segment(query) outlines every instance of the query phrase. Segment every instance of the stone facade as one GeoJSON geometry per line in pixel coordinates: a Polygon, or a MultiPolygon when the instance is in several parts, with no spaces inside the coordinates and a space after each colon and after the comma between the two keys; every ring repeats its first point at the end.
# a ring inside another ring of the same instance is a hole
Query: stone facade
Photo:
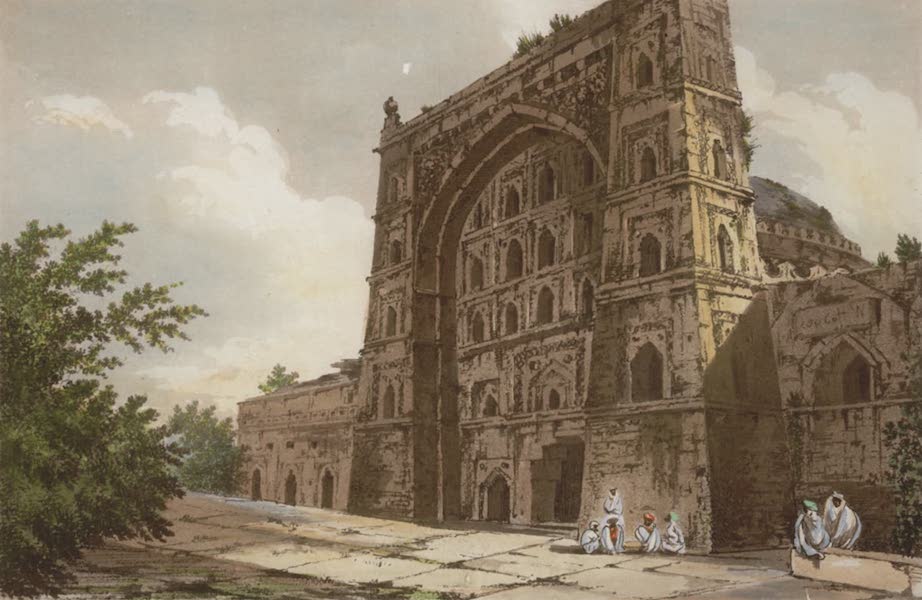
{"type": "MultiPolygon", "coordinates": [[[[865,270],[859,247],[842,236],[820,208],[771,182],[748,178],[726,0],[648,0],[603,3],[545,42],[404,124],[391,98],[379,148],[381,166],[368,315],[360,368],[241,403],[241,440],[255,450],[251,472],[267,478],[265,497],[279,498],[282,478],[297,479],[298,503],[319,504],[318,479],[334,470],[334,506],[358,512],[426,519],[484,519],[525,523],[576,523],[596,516],[610,486],[624,490],[629,524],[646,511],[681,513],[690,545],[706,551],[786,543],[796,494],[824,495],[837,486],[873,511],[885,511],[880,428],[906,398],[903,353],[919,344],[919,267],[865,270]],[[328,431],[327,455],[297,454],[298,441],[321,436],[328,431]],[[819,392],[870,380],[859,403],[843,392],[819,392]],[[305,417],[320,397],[328,400],[329,417],[305,417]],[[295,438],[291,455],[277,444],[295,438]]],[[[870,544],[882,540],[886,519],[870,519],[870,544]]]]}

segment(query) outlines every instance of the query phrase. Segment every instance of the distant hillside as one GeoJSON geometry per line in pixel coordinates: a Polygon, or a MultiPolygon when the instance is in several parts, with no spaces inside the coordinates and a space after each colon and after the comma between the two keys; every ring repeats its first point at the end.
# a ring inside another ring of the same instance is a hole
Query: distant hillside
{"type": "Polygon", "coordinates": [[[821,206],[804,196],[775,181],[755,176],[750,176],[750,185],[755,192],[755,210],[757,217],[765,217],[816,230],[841,235],[841,231],[826,208],[821,206]]]}

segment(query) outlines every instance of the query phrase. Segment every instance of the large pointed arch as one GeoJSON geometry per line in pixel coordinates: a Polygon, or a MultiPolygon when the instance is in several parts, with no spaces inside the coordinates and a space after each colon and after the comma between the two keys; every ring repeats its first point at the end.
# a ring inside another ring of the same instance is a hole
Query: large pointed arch
{"type": "Polygon", "coordinates": [[[601,173],[606,171],[602,155],[592,142],[588,133],[563,117],[532,106],[512,104],[500,109],[454,157],[441,179],[437,191],[429,201],[418,231],[414,251],[414,291],[412,317],[414,384],[413,389],[414,445],[419,448],[438,448],[437,452],[414,452],[414,515],[420,517],[452,518],[460,516],[460,484],[461,470],[457,364],[457,253],[463,226],[481,192],[502,168],[527,148],[548,140],[578,141],[596,162],[601,173]]]}

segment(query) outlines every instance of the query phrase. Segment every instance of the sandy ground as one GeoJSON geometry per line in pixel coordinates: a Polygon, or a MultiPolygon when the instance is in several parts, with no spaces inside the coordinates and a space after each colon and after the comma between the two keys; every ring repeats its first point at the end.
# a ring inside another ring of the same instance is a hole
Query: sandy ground
{"type": "Polygon", "coordinates": [[[326,510],[193,494],[170,504],[167,515],[174,523],[175,536],[164,543],[113,543],[88,551],[77,569],[77,582],[66,591],[69,598],[409,598],[416,600],[483,598],[501,600],[573,598],[577,600],[687,598],[713,600],[783,598],[802,600],[875,600],[889,597],[878,593],[796,579],[789,575],[784,551],[721,556],[647,556],[631,552],[618,556],[584,555],[566,533],[473,525],[435,526],[357,516],[326,510]]]}

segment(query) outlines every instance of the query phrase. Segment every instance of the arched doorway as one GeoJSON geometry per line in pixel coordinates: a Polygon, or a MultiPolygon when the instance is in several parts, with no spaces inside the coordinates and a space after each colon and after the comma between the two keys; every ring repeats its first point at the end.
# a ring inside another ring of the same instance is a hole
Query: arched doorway
{"type": "Polygon", "coordinates": [[[427,208],[420,227],[414,254],[413,268],[415,275],[411,331],[414,372],[413,398],[414,414],[413,446],[427,451],[414,453],[413,477],[413,515],[418,518],[459,518],[461,514],[461,443],[458,397],[458,294],[463,291],[469,265],[458,265],[456,260],[463,229],[482,192],[500,170],[528,148],[545,143],[554,144],[578,141],[593,157],[603,172],[604,163],[589,134],[559,115],[551,120],[543,110],[517,104],[504,107],[481,129],[482,133],[451,161],[452,166],[441,177],[441,182],[431,198],[420,198],[427,208]]]}
{"type": "Polygon", "coordinates": [[[486,502],[485,519],[490,521],[505,522],[509,522],[510,518],[510,488],[504,477],[500,476],[496,476],[486,489],[486,502]]]}
{"type": "Polygon", "coordinates": [[[328,470],[326,470],[321,480],[321,508],[333,509],[334,485],[334,475],[328,470]]]}
{"type": "Polygon", "coordinates": [[[257,469],[253,471],[251,479],[251,499],[257,501],[262,500],[261,491],[261,472],[257,469]]]}
{"type": "Polygon", "coordinates": [[[293,472],[289,472],[288,476],[285,483],[285,496],[284,500],[285,504],[292,505],[292,506],[296,505],[297,489],[297,481],[293,472]]]}

